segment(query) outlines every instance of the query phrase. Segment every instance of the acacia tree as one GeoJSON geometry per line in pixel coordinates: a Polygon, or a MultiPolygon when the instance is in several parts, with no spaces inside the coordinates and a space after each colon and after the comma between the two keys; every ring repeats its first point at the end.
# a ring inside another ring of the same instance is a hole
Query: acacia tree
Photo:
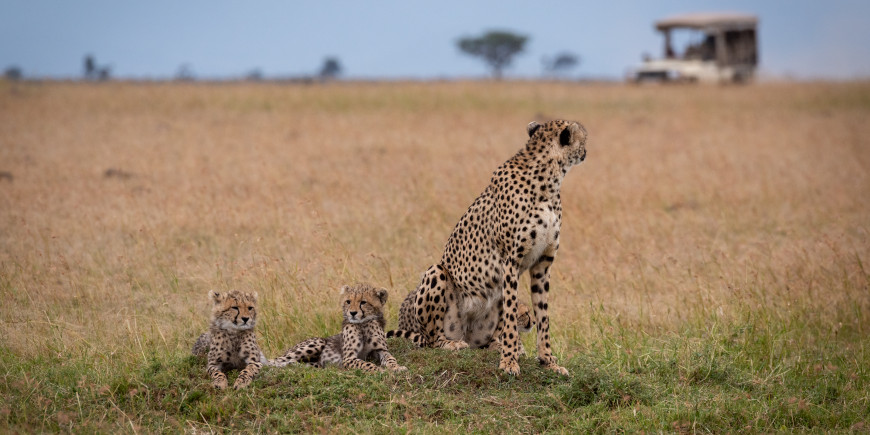
{"type": "Polygon", "coordinates": [[[545,57],[542,61],[545,70],[552,76],[556,76],[568,71],[580,64],[580,57],[570,52],[561,52],[553,58],[545,57]]]}
{"type": "Polygon", "coordinates": [[[495,79],[501,79],[503,70],[510,65],[514,56],[522,52],[526,43],[529,39],[527,36],[515,34],[507,31],[490,31],[478,37],[464,37],[459,39],[457,43],[458,48],[464,53],[472,56],[481,58],[490,68],[495,79]]]}
{"type": "Polygon", "coordinates": [[[175,75],[175,80],[180,81],[195,81],[195,75],[193,70],[191,66],[187,63],[182,63],[179,67],[175,75]]]}

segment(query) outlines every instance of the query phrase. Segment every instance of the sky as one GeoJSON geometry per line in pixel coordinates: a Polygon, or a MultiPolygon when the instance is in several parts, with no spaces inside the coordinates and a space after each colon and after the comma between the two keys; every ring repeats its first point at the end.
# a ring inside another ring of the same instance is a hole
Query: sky
{"type": "Polygon", "coordinates": [[[179,0],[120,1],[114,0],[0,0],[0,70],[17,65],[28,78],[76,78],[82,76],[84,56],[92,54],[99,65],[111,66],[112,77],[134,79],[163,79],[175,77],[183,64],[198,78],[240,78],[257,69],[267,78],[316,75],[327,56],[338,57],[346,79],[448,79],[485,77],[489,72],[480,60],[463,54],[455,47],[458,37],[477,36],[489,30],[507,30],[530,37],[527,47],[504,73],[507,78],[535,78],[543,75],[542,58],[567,51],[578,55],[581,61],[571,77],[621,79],[630,66],[638,64],[644,53],[661,56],[663,38],[653,29],[654,20],[678,13],[709,11],[732,11],[756,14],[759,18],[760,75],[804,79],[849,79],[870,77],[870,0],[782,0],[744,1],[670,0],[550,1],[474,0],[426,2],[384,0],[365,2],[323,0],[314,2],[275,1],[179,0]]]}

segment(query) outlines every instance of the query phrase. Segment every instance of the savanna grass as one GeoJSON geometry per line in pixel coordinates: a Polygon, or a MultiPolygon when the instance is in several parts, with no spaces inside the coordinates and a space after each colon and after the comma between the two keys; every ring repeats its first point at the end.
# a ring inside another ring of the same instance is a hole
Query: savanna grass
{"type": "Polygon", "coordinates": [[[145,432],[195,430],[259,432],[324,430],[365,432],[622,431],[736,432],[867,431],[870,412],[868,338],[870,223],[870,86],[866,83],[759,84],[742,87],[642,87],[529,82],[288,85],[271,84],[0,83],[0,170],[12,176],[0,178],[0,345],[0,426],[7,431],[145,432]],[[404,295],[437,258],[453,225],[488,181],[492,170],[523,145],[526,122],[555,117],[580,120],[590,132],[587,161],[570,173],[563,188],[562,245],[553,270],[551,302],[554,351],[574,376],[563,378],[538,368],[533,358],[523,358],[517,380],[499,374],[495,352],[418,350],[396,339],[389,346],[408,374],[375,376],[333,369],[266,369],[245,392],[211,391],[202,360],[188,356],[191,343],[207,324],[207,291],[235,288],[259,291],[262,308],[258,328],[264,350],[271,356],[307,337],[334,334],[341,325],[336,295],[341,285],[367,280],[390,288],[390,326],[404,295]]]}

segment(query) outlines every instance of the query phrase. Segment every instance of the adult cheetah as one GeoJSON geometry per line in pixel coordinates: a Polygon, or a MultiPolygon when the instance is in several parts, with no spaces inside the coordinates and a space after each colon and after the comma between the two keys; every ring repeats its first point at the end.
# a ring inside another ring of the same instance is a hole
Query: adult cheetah
{"type": "MultiPolygon", "coordinates": [[[[398,337],[408,339],[420,347],[427,347],[427,341],[424,335],[422,335],[415,311],[415,300],[417,296],[417,290],[411,290],[402,302],[399,313],[399,329],[395,330],[391,330],[386,333],[386,338],[398,337]]],[[[517,327],[520,334],[531,332],[535,325],[529,306],[520,300],[517,300],[517,327]]],[[[477,348],[499,348],[499,342],[489,337],[489,341],[483,341],[478,337],[471,335],[464,337],[463,341],[477,348]]],[[[518,353],[522,356],[526,355],[522,340],[518,340],[518,353]]],[[[449,324],[445,328],[450,329],[449,324]]]]}
{"type": "Polygon", "coordinates": [[[424,272],[413,302],[412,319],[400,319],[400,328],[421,333],[426,346],[456,350],[466,348],[471,344],[478,347],[497,338],[501,351],[500,368],[510,375],[518,375],[517,287],[520,274],[529,270],[531,298],[537,327],[537,352],[540,363],[549,369],[567,376],[568,371],[559,365],[552,354],[549,331],[548,301],[550,268],[558,251],[562,209],[560,193],[563,180],[570,168],[582,162],[586,156],[587,131],[580,123],[560,120],[542,123],[532,122],[527,127],[529,139],[526,145],[494,172],[489,185],[459,220],[447,242],[441,260],[424,272]]]}

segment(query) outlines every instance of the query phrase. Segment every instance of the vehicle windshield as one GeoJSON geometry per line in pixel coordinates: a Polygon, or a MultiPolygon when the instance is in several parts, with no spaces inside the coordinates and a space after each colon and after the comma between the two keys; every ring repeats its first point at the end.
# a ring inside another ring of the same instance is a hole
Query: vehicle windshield
{"type": "Polygon", "coordinates": [[[670,44],[665,47],[665,57],[671,59],[696,60],[715,60],[715,36],[697,29],[683,28],[670,29],[670,44]]]}

